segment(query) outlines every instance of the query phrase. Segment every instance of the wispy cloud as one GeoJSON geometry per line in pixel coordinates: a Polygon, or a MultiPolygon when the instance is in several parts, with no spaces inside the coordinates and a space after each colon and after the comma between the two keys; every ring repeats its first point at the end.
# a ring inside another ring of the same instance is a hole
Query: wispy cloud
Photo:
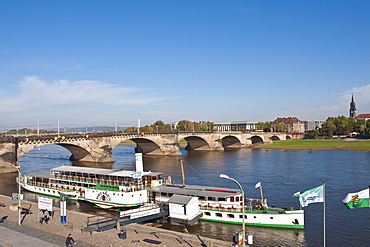
{"type": "Polygon", "coordinates": [[[161,103],[166,102],[174,97],[167,97],[155,92],[148,88],[123,87],[118,85],[106,83],[98,81],[78,81],[60,80],[49,83],[36,76],[26,76],[19,82],[17,86],[19,90],[15,96],[5,91],[0,91],[0,105],[9,107],[0,107],[0,114],[3,114],[0,119],[6,119],[10,116],[41,116],[46,117],[43,115],[51,114],[50,118],[63,114],[67,114],[78,118],[93,113],[98,116],[99,112],[104,115],[111,111],[116,113],[118,108],[123,112],[135,107],[149,105],[147,104],[161,103]]]}

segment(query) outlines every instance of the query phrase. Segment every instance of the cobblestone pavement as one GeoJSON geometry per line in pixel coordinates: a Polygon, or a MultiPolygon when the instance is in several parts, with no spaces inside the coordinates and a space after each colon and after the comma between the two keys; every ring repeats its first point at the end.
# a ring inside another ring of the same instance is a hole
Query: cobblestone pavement
{"type": "MultiPolygon", "coordinates": [[[[67,217],[67,224],[60,224],[60,209],[57,207],[53,207],[55,217],[46,224],[40,224],[37,211],[37,203],[22,201],[22,205],[27,207],[31,206],[32,214],[23,214],[22,226],[18,226],[18,211],[10,211],[10,205],[14,203],[9,197],[0,195],[0,203],[4,203],[6,207],[0,207],[0,219],[4,216],[8,216],[4,222],[0,223],[0,230],[5,228],[16,235],[7,237],[7,242],[0,237],[0,246],[6,247],[15,246],[65,246],[65,240],[69,233],[71,233],[76,242],[76,247],[94,246],[105,247],[111,246],[113,247],[120,246],[124,247],[129,246],[131,247],[142,246],[148,247],[153,245],[143,242],[143,239],[152,239],[163,242],[157,246],[169,246],[173,247],[178,246],[204,246],[198,237],[194,235],[155,228],[149,226],[134,224],[124,226],[119,230],[126,230],[126,239],[122,239],[117,235],[121,232],[116,229],[107,230],[102,232],[84,233],[80,230],[86,226],[88,214],[68,210],[67,217]],[[20,241],[23,239],[28,239],[27,244],[14,244],[11,239],[20,241]],[[44,241],[37,245],[32,245],[32,240],[37,241],[44,241]]],[[[231,246],[231,242],[223,241],[201,237],[202,241],[209,247],[227,247],[231,246]]]]}
{"type": "Polygon", "coordinates": [[[13,246],[26,246],[30,247],[37,246],[43,246],[56,247],[61,246],[56,244],[52,244],[55,238],[51,236],[49,236],[53,234],[39,234],[38,232],[31,229],[26,229],[22,227],[24,229],[18,229],[23,231],[22,232],[12,230],[10,229],[14,227],[13,224],[15,223],[7,221],[9,222],[3,225],[7,225],[7,228],[0,226],[0,246],[4,247],[13,246]],[[24,234],[24,230],[29,234],[31,234],[31,236],[24,234]],[[42,240],[48,235],[49,235],[46,241],[42,240]]]}

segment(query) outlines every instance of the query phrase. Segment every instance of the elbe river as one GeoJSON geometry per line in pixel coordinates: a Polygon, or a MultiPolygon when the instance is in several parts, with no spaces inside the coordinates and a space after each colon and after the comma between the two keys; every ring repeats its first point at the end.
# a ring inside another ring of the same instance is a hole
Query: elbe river
{"type": "MultiPolygon", "coordinates": [[[[248,149],[244,148],[224,151],[188,151],[181,149],[185,167],[186,184],[207,185],[234,188],[238,188],[236,184],[230,180],[219,178],[219,174],[223,173],[239,181],[248,197],[260,197],[259,190],[255,188],[255,184],[261,180],[263,187],[264,197],[268,199],[268,203],[281,207],[285,206],[299,208],[298,197],[292,197],[295,192],[308,190],[326,183],[326,246],[370,246],[370,208],[348,209],[342,203],[343,198],[350,192],[357,192],[367,188],[370,184],[370,152],[354,151],[342,151],[336,150],[311,152],[307,151],[293,151],[254,149],[248,149]]],[[[324,232],[324,203],[316,203],[305,206],[305,230],[296,230],[280,229],[246,226],[247,235],[253,235],[254,246],[323,246],[324,232]]],[[[63,165],[91,166],[96,167],[135,170],[134,146],[120,145],[114,149],[113,156],[116,162],[109,164],[90,164],[68,161],[71,154],[68,150],[56,145],[47,145],[29,152],[19,159],[23,173],[43,171],[48,171],[52,168],[63,165]]],[[[179,156],[173,157],[144,156],[144,170],[163,172],[165,176],[171,176],[174,182],[181,183],[181,171],[179,163],[179,156]]],[[[231,241],[233,233],[241,230],[241,225],[236,225],[201,221],[199,226],[186,227],[190,233],[219,239],[231,241]]],[[[0,183],[0,193],[9,195],[13,192],[17,192],[17,186],[14,181],[16,174],[1,174],[0,183]]],[[[68,201],[68,209],[91,213],[97,213],[103,211],[86,202],[68,201]]],[[[24,191],[25,199],[36,201],[38,196],[24,191]]],[[[182,227],[175,227],[164,224],[164,228],[181,231],[182,227]]],[[[54,206],[59,206],[59,201],[54,198],[54,206]]]]}

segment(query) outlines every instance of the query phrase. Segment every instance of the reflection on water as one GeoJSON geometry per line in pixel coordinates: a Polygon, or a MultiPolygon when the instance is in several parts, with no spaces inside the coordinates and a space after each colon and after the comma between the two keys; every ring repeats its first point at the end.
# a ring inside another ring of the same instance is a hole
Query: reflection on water
{"type": "MultiPolygon", "coordinates": [[[[253,187],[259,181],[263,182],[264,194],[269,203],[278,206],[288,206],[299,207],[298,198],[291,196],[298,191],[304,191],[320,185],[324,180],[326,184],[326,237],[328,246],[368,246],[368,235],[370,231],[369,212],[368,208],[348,210],[340,203],[347,193],[361,190],[367,188],[370,177],[369,166],[370,152],[338,151],[318,151],[311,153],[307,151],[295,151],[238,149],[225,151],[201,152],[189,152],[181,149],[185,166],[186,184],[209,185],[224,187],[237,188],[236,184],[231,181],[219,178],[219,174],[223,173],[238,180],[244,188],[247,196],[254,197],[259,197],[259,190],[253,187]]],[[[323,246],[323,203],[315,203],[305,208],[305,230],[288,230],[247,226],[247,235],[253,235],[255,246],[323,246]]],[[[55,167],[63,165],[72,165],[69,159],[71,152],[57,145],[47,145],[38,150],[34,150],[21,157],[20,161],[23,173],[47,171],[55,167]]],[[[73,162],[74,165],[82,166],[131,170],[135,170],[134,146],[119,145],[113,151],[114,163],[93,164],[89,163],[73,162]]],[[[171,157],[158,157],[144,156],[144,169],[149,170],[163,172],[165,176],[171,176],[176,183],[181,183],[181,171],[179,163],[179,156],[171,157]]],[[[232,234],[241,230],[241,226],[237,225],[207,222],[202,221],[199,226],[188,227],[189,232],[223,240],[231,240],[232,234]]],[[[15,181],[16,173],[11,174],[0,174],[0,193],[10,196],[12,192],[18,191],[15,181]]],[[[107,211],[94,208],[91,203],[68,201],[67,208],[73,210],[94,214],[107,211]]],[[[27,200],[37,201],[37,195],[25,192],[25,196],[27,200]]],[[[181,232],[183,228],[165,225],[163,227],[173,229],[181,232]]],[[[54,198],[54,205],[59,206],[59,200],[54,198]]]]}
{"type": "MultiPolygon", "coordinates": [[[[304,239],[304,231],[300,230],[282,229],[269,228],[257,227],[250,227],[246,226],[246,235],[252,235],[254,240],[254,246],[306,246],[304,239]]],[[[202,236],[206,236],[212,238],[229,241],[232,241],[232,237],[235,232],[239,232],[242,230],[240,225],[228,224],[221,223],[200,221],[200,224],[196,226],[187,226],[186,229],[190,234],[198,234],[202,236]]],[[[173,226],[169,224],[163,224],[162,228],[170,230],[180,232],[178,233],[184,232],[184,226],[173,226]]]]}

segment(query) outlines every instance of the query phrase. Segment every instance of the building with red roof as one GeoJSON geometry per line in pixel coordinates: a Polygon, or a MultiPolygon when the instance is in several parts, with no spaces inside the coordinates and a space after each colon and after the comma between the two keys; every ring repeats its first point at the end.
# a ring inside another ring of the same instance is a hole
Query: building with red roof
{"type": "Polygon", "coordinates": [[[358,120],[369,120],[370,118],[370,114],[360,114],[356,116],[355,119],[358,120]]]}

